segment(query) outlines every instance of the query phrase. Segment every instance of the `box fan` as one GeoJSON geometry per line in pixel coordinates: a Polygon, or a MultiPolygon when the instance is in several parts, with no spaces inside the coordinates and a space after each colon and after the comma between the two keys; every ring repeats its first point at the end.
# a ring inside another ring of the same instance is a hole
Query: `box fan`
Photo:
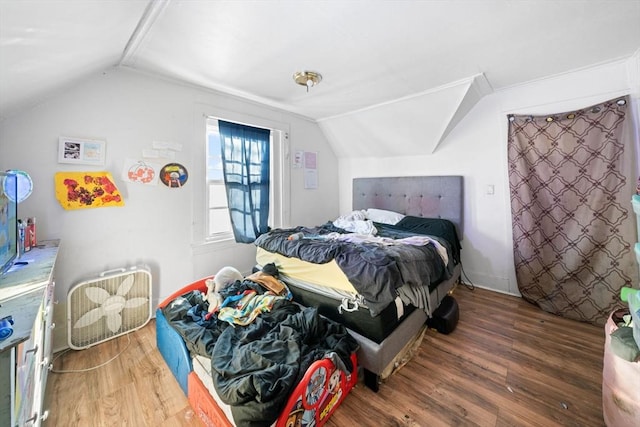
{"type": "Polygon", "coordinates": [[[68,341],[69,347],[75,350],[84,349],[138,329],[147,324],[152,315],[151,296],[152,284],[151,275],[148,269],[144,267],[133,267],[128,270],[124,268],[106,271],[99,274],[97,278],[81,282],[71,288],[67,297],[67,311],[68,341]]]}

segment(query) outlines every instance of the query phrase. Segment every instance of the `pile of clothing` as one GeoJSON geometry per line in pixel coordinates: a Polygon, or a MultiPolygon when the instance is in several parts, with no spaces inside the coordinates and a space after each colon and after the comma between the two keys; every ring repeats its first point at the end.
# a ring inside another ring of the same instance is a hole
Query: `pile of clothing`
{"type": "Polygon", "coordinates": [[[320,316],[316,308],[305,308],[291,301],[291,296],[286,286],[277,279],[277,273],[271,266],[256,274],[227,284],[218,290],[223,302],[218,309],[210,312],[207,295],[197,291],[192,291],[178,298],[164,308],[163,313],[167,320],[183,338],[192,355],[201,355],[211,359],[213,382],[217,393],[224,402],[230,405],[235,423],[239,425],[269,425],[276,420],[288,397],[314,361],[329,357],[338,368],[351,373],[354,369],[349,356],[358,349],[358,344],[347,332],[344,326],[320,316]]]}

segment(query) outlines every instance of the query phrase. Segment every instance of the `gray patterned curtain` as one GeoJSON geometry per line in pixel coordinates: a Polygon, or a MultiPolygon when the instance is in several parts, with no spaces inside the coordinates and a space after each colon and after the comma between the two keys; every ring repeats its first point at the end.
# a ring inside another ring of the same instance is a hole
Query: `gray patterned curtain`
{"type": "Polygon", "coordinates": [[[628,96],[612,100],[577,111],[547,116],[509,115],[508,147],[509,176],[516,275],[519,290],[523,297],[546,311],[572,319],[603,325],[611,311],[619,305],[620,287],[636,284],[638,273],[633,246],[637,238],[631,200],[635,191],[634,146],[633,141],[624,141],[623,125],[629,106],[628,96]]]}

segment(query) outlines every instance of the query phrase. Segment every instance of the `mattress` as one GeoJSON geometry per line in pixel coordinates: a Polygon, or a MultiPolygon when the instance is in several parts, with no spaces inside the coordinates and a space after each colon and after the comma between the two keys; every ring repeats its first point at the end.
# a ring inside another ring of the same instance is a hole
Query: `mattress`
{"type": "Polygon", "coordinates": [[[200,355],[193,357],[192,362],[193,371],[198,377],[216,403],[219,408],[224,414],[228,420],[233,420],[233,417],[230,406],[224,403],[216,393],[212,378],[211,365],[211,359],[200,355]]]}
{"type": "Polygon", "coordinates": [[[357,295],[337,291],[324,287],[310,285],[283,274],[281,279],[287,283],[295,301],[304,306],[316,307],[321,315],[345,325],[349,330],[354,331],[377,343],[383,341],[416,307],[409,305],[405,305],[398,296],[394,303],[390,304],[377,315],[373,317],[365,303],[359,299],[357,295]]]}
{"type": "MultiPolygon", "coordinates": [[[[399,277],[413,277],[413,283],[422,280],[421,285],[411,288],[402,295],[400,291],[387,305],[378,306],[372,311],[368,300],[357,291],[335,258],[321,263],[308,261],[294,256],[288,256],[257,245],[256,260],[259,268],[272,262],[276,267],[282,280],[287,283],[293,295],[293,299],[304,306],[317,307],[321,314],[344,325],[348,328],[376,343],[380,343],[391,334],[402,321],[417,307],[402,296],[410,295],[426,301],[421,307],[428,315],[436,309],[443,295],[451,289],[440,292],[438,287],[447,280],[435,280],[428,273],[441,271],[445,278],[458,275],[457,266],[454,266],[451,276],[444,275],[444,271],[435,267],[431,269],[420,269],[418,274],[410,275],[415,271],[408,268],[421,262],[407,263],[408,267],[400,272],[410,274],[399,277]],[[426,271],[426,276],[420,275],[426,271]]],[[[439,259],[425,258],[423,262],[442,263],[439,259]]],[[[452,265],[455,258],[453,252],[449,250],[452,265]]],[[[277,244],[269,246],[276,248],[282,248],[277,244]]],[[[339,247],[334,253],[339,253],[343,247],[339,247]]],[[[389,234],[394,231],[386,230],[389,234]]],[[[274,241],[279,237],[274,236],[274,241]]]]}

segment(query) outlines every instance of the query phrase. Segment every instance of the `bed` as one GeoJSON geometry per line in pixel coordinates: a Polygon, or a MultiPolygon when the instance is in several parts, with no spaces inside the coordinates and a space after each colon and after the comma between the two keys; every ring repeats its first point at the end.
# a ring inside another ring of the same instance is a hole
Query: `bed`
{"type": "Polygon", "coordinates": [[[238,280],[221,292],[225,299],[223,306],[230,309],[223,315],[222,309],[214,315],[209,313],[206,297],[207,283],[213,276],[204,278],[186,286],[164,300],[156,309],[156,332],[158,349],[187,397],[196,415],[205,425],[221,427],[236,426],[274,426],[323,425],[337,408],[357,382],[357,343],[342,325],[320,316],[316,309],[303,307],[292,301],[288,290],[279,295],[264,291],[259,280],[254,281],[252,275],[242,281],[238,280]],[[239,311],[235,323],[222,320],[239,311]]]}
{"type": "Polygon", "coordinates": [[[272,230],[256,240],[257,249],[256,260],[258,268],[269,263],[275,264],[283,281],[288,284],[296,301],[306,306],[317,307],[321,314],[344,324],[359,343],[358,362],[364,370],[365,384],[377,392],[383,374],[424,330],[424,326],[452,291],[460,277],[460,239],[463,234],[463,178],[459,176],[412,176],[404,177],[359,178],[353,179],[353,214],[362,211],[377,212],[371,217],[386,220],[396,212],[399,222],[382,223],[374,222],[377,237],[403,239],[411,235],[428,236],[437,241],[422,246],[402,245],[389,245],[394,251],[386,258],[385,242],[355,242],[356,248],[345,248],[350,242],[333,242],[332,233],[352,234],[336,226],[337,220],[315,227],[298,227],[272,230]],[[366,258],[370,261],[362,266],[360,258],[366,258]],[[368,244],[376,248],[361,249],[368,244]],[[441,257],[443,246],[447,257],[441,257]]]}

